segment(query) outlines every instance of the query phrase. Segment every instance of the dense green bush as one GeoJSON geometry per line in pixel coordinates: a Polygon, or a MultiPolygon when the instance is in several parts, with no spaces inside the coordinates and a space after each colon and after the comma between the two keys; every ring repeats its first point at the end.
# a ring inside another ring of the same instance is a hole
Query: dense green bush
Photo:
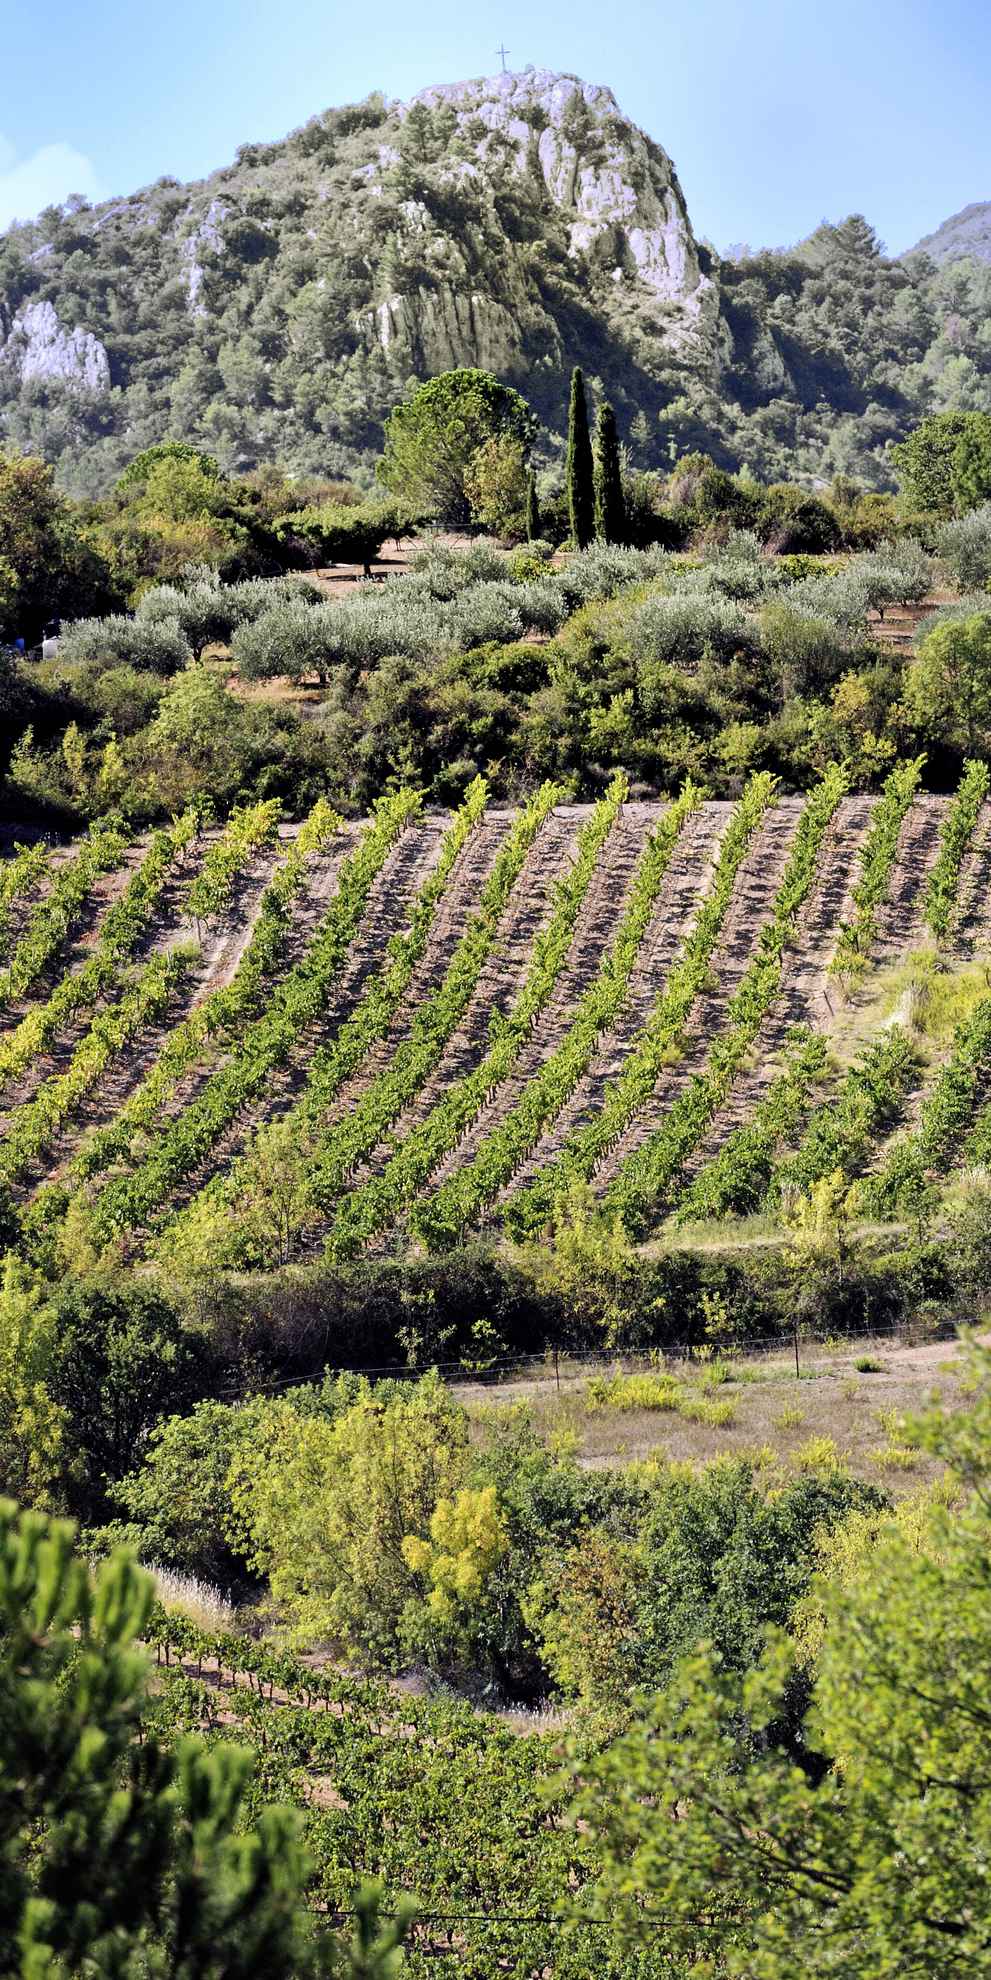
{"type": "Polygon", "coordinates": [[[132,619],[115,615],[102,619],[80,620],[65,629],[59,642],[59,660],[67,666],[96,663],[110,667],[123,665],[162,676],[175,674],[190,663],[193,649],[177,619],[170,616],[132,619]]]}
{"type": "Polygon", "coordinates": [[[941,560],[962,590],[986,586],[991,578],[991,502],[986,502],[967,514],[947,524],[940,533],[938,547],[941,560]]]}
{"type": "Polygon", "coordinates": [[[705,1639],[724,1669],[745,1673],[758,1661],[768,1625],[786,1625],[808,1586],[814,1566],[814,1542],[855,1512],[878,1515],[888,1503],[884,1494],[836,1470],[779,1483],[769,1492],[747,1462],[728,1459],[693,1476],[662,1476],[651,1489],[613,1506],[607,1526],[591,1526],[565,1551],[544,1550],[545,1577],[528,1607],[552,1675],[562,1690],[579,1700],[588,1711],[625,1715],[637,1691],[656,1691],[670,1680],[680,1660],[705,1639]]]}
{"type": "Polygon", "coordinates": [[[771,486],[763,493],[759,524],[761,536],[768,549],[777,554],[800,553],[827,554],[843,547],[843,530],[834,512],[826,503],[788,483],[771,486]]]}
{"type": "Polygon", "coordinates": [[[387,536],[392,535],[398,526],[394,510],[364,508],[356,506],[327,505],[301,508],[278,520],[276,530],[281,540],[300,549],[304,555],[299,559],[319,566],[353,562],[367,569],[377,557],[387,536]]]}

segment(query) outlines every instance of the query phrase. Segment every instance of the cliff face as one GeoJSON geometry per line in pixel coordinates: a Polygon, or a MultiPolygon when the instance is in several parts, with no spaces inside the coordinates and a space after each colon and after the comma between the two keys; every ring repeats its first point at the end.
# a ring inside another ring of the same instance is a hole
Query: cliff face
{"type": "Polygon", "coordinates": [[[570,76],[530,69],[519,75],[503,74],[485,80],[427,89],[402,113],[406,119],[419,107],[448,118],[452,144],[469,154],[450,170],[462,182],[471,177],[482,189],[497,174],[509,174],[533,196],[535,183],[565,227],[569,257],[592,291],[600,292],[607,316],[617,314],[610,301],[634,306],[668,349],[711,359],[719,342],[718,299],[714,284],[702,271],[684,199],[672,162],[663,150],[623,117],[611,90],[570,76]]]}
{"type": "Polygon", "coordinates": [[[110,368],[106,350],[97,338],[80,326],[64,327],[51,301],[25,302],[10,321],[6,334],[0,340],[0,365],[21,385],[36,383],[56,383],[72,394],[92,398],[100,397],[110,389],[110,368]]]}

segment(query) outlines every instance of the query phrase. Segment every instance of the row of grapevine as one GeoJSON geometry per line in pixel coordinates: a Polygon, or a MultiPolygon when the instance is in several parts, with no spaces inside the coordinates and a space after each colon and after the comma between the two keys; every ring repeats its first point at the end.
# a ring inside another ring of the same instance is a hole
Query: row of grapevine
{"type": "Polygon", "coordinates": [[[14,911],[35,893],[40,884],[48,875],[52,862],[51,848],[41,841],[31,845],[17,847],[13,855],[0,864],[0,957],[8,958],[10,951],[14,911]]]}
{"type": "Polygon", "coordinates": [[[18,1025],[0,1041],[0,1087],[8,1083],[49,1047],[62,1028],[83,1010],[92,1007],[113,982],[121,966],[147,932],[174,866],[197,834],[196,813],[190,809],[169,827],[155,832],[145,856],[120,897],[104,914],[97,944],[78,968],[64,975],[46,1003],[32,1007],[18,1025]]]}
{"type": "MultiPolygon", "coordinates": [[[[42,1148],[52,1146],[53,1136],[115,1058],[166,1013],[176,989],[199,958],[199,948],[189,943],[151,959],[115,1002],[96,1016],[76,1047],[66,1070],[43,1082],[32,1098],[9,1113],[0,1150],[0,1174],[8,1183],[20,1176],[42,1148]]],[[[30,1013],[15,1033],[0,1046],[0,1067],[4,1067],[4,1048],[19,1044],[23,1064],[46,1046],[64,1021],[112,987],[121,964],[146,931],[175,863],[189,844],[195,820],[190,812],[156,836],[121,900],[110,909],[102,924],[100,944],[80,970],[65,978],[45,1007],[30,1013]]],[[[239,874],[257,846],[269,840],[277,825],[278,805],[270,802],[236,811],[196,877],[180,895],[180,911],[187,913],[191,893],[198,888],[200,902],[229,900],[239,874]]]]}
{"type": "Polygon", "coordinates": [[[580,909],[591,882],[604,844],[615,823],[626,795],[626,779],[619,774],[580,832],[576,860],[566,878],[559,883],[552,917],[536,938],[527,975],[509,1014],[499,1022],[493,1041],[479,1064],[448,1086],[440,1100],[401,1142],[380,1175],[373,1176],[342,1200],[326,1242],[326,1256],[336,1258],[352,1254],[410,1206],[444,1155],[455,1145],[484,1103],[510,1072],[520,1048],[547,1003],[568,954],[580,909]]]}
{"type": "Polygon", "coordinates": [[[67,1069],[45,1081],[32,1098],[8,1114],[0,1147],[0,1184],[12,1184],[51,1147],[69,1115],[91,1089],[115,1056],[132,1044],[148,1025],[160,1021],[199,952],[192,945],[153,956],[115,1006],[99,1012],[72,1054],[67,1069]]]}
{"type": "Polygon", "coordinates": [[[506,907],[539,830],[562,793],[549,783],[521,811],[498,854],[475,911],[469,918],[440,985],[414,1013],[409,1033],[382,1073],[373,1078],[343,1118],[335,1122],[323,1137],[316,1135],[305,1145],[309,1202],[323,1215],[360,1162],[370,1153],[432,1070],[469,1002],[483,966],[492,949],[506,907]]]}
{"type": "Polygon", "coordinates": [[[731,1214],[742,1215],[758,1209],[764,1196],[779,1148],[792,1137],[807,1108],[810,1094],[825,1073],[828,1056],[825,1038],[798,1026],[788,1044],[783,1067],[747,1121],[729,1136],[716,1155],[701,1169],[679,1201],[675,1221],[681,1225],[731,1214]]]}
{"type": "Polygon", "coordinates": [[[684,824],[701,800],[697,789],[689,784],[679,798],[665,810],[644,848],[614,941],[580,1000],[565,1037],[539,1067],[518,1103],[483,1137],[469,1162],[413,1205],[409,1224],[417,1236],[434,1248],[445,1247],[494,1204],[499,1189],[508,1182],[582,1077],[601,1037],[622,1004],[640,947],[652,920],[658,895],[684,824]]]}
{"type": "MultiPolygon", "coordinates": [[[[661,995],[633,1043],[618,1079],[608,1088],[599,1114],[570,1136],[560,1153],[509,1199],[503,1211],[504,1222],[515,1237],[535,1236],[550,1219],[556,1202],[566,1195],[575,1179],[588,1179],[653,1089],[660,1069],[676,1052],[696,998],[706,984],[720,931],[732,900],[738,871],[775,794],[775,779],[760,772],[750,780],[722,838],[711,885],[661,995]]],[[[532,1146],[543,1121],[559,1110],[562,1098],[589,1060],[600,1030],[621,1005],[634,950],[614,972],[613,957],[608,958],[566,1041],[545,1067],[538,1089],[537,1121],[528,1133],[529,1094],[521,1105],[519,1121],[503,1124],[519,1145],[532,1146]],[[603,1000],[603,1017],[592,1032],[594,998],[603,1000]]],[[[455,1191],[462,1178],[455,1176],[435,1197],[417,1206],[414,1227],[434,1244],[444,1244],[463,1224],[455,1191]]],[[[637,931],[635,922],[620,931],[617,946],[637,931]]],[[[520,1160],[514,1152],[505,1168],[510,1176],[520,1160]]],[[[641,933],[646,924],[649,902],[641,905],[641,933]]]]}
{"type": "Polygon", "coordinates": [[[165,1128],[134,1172],[109,1181],[94,1207],[96,1229],[106,1238],[144,1223],[168,1201],[176,1185],[195,1171],[230,1123],[263,1092],[274,1070],[286,1061],[298,1041],[322,1011],[362,921],[373,883],[396,841],[420,806],[413,792],[403,791],[379,801],[373,820],[341,865],[335,894],[315,936],[302,959],[275,988],[267,1008],[227,1038],[231,1050],[225,1063],[213,1073],[195,1099],[165,1128]]]}
{"type": "Polygon", "coordinates": [[[855,1176],[879,1135],[894,1122],[920,1064],[907,1031],[895,1025],[866,1048],[842,1078],[838,1086],[811,1115],[797,1149],[777,1163],[770,1178],[766,1202],[776,1208],[789,1193],[808,1192],[818,1180],[839,1170],[848,1178],[855,1176]]]}
{"type": "MultiPolygon", "coordinates": [[[[951,1168],[959,1154],[965,1131],[991,1081],[991,996],[983,997],[957,1031],[950,1057],[938,1072],[925,1099],[916,1129],[896,1142],[881,1170],[861,1185],[861,1197],[865,1210],[876,1216],[893,1214],[902,1206],[909,1206],[924,1185],[928,1171],[951,1168]]],[[[969,1159],[980,1159],[973,1143],[966,1150],[969,1159]]]]}
{"type": "Polygon", "coordinates": [[[318,799],[263,893],[247,947],[230,982],[211,992],[171,1033],[153,1067],[115,1117],[86,1139],[69,1168],[76,1183],[95,1178],[129,1154],[133,1145],[152,1129],[183,1077],[199,1065],[218,1039],[235,1035],[246,1020],[260,1010],[265,994],[285,956],[293,904],[304,886],[310,863],[342,828],[343,821],[324,798],[318,799]]]}
{"type": "Polygon", "coordinates": [[[887,779],[872,813],[870,827],[863,850],[858,880],[852,894],[855,912],[852,920],[842,924],[831,965],[832,973],[852,978],[866,965],[875,935],[877,911],[887,894],[902,826],[916,793],[925,759],[921,757],[897,766],[887,779]]]}
{"type": "Polygon", "coordinates": [[[727,1005],[727,1032],[714,1043],[705,1070],[696,1075],[667,1111],[663,1125],[627,1157],[605,1195],[607,1204],[618,1211],[629,1229],[644,1228],[693,1147],[724,1102],[763,1021],[779,992],[786,951],[795,941],[798,915],[816,879],[822,843],[846,788],[845,772],[832,765],[804,807],[781,885],[774,900],[771,918],[760,931],[755,955],[739,987],[727,1005]]]}
{"type": "Polygon", "coordinates": [[[41,902],[34,908],[10,960],[0,972],[0,1007],[22,997],[56,960],[92,900],[93,887],[100,875],[117,867],[127,851],[127,840],[117,820],[99,820],[92,826],[75,853],[55,869],[52,883],[41,902]]]}
{"type": "MultiPolygon", "coordinates": [[[[346,1081],[356,1072],[378,1042],[383,1039],[409,987],[414,970],[425,954],[428,938],[456,862],[484,816],[487,799],[486,781],[476,778],[444,836],[438,860],[418,892],[405,927],[389,939],[383,965],[368,982],[356,1008],[348,1015],[332,1040],[315,1052],[302,1094],[285,1119],[301,1164],[307,1161],[311,1138],[346,1081]]],[[[243,1155],[225,1172],[211,1179],[176,1220],[169,1234],[169,1248],[185,1248],[209,1228],[211,1242],[216,1246],[215,1212],[224,1205],[230,1207],[230,1219],[220,1243],[224,1262],[248,1263],[252,1256],[250,1235],[237,1223],[236,1205],[256,1174],[264,1168],[274,1146],[284,1138],[283,1123],[265,1122],[258,1128],[243,1155]]]]}
{"type": "Polygon", "coordinates": [[[187,918],[195,924],[199,934],[202,924],[215,921],[228,909],[246,866],[253,855],[270,845],[276,834],[281,807],[277,798],[235,808],[219,839],[208,848],[199,871],[185,898],[184,911],[187,918]]]}
{"type": "Polygon", "coordinates": [[[966,763],[963,776],[955,797],[948,809],[941,833],[939,852],[928,881],[924,906],[924,921],[937,942],[944,942],[952,931],[955,916],[962,864],[973,838],[976,826],[991,783],[991,774],[984,761],[972,760],[966,763]]]}
{"type": "MultiPolygon", "coordinates": [[[[144,1227],[153,1253],[173,1260],[199,1247],[219,1265],[261,1265],[323,1243],[328,1260],[344,1260],[391,1230],[443,1250],[480,1222],[497,1219],[517,1238],[538,1233],[580,1180],[637,1234],[668,1206],[681,1223],[775,1206],[825,1173],[860,1174],[918,1074],[909,1034],[895,1026],[825,1085],[829,1025],[848,1021],[820,991],[830,939],[859,861],[851,914],[833,966],[897,956],[924,921],[940,944],[953,937],[961,875],[976,872],[974,846],[991,787],[987,766],[969,763],[952,803],[913,802],[921,763],[899,766],[879,799],[837,809],[844,781],[833,769],[807,801],[776,802],[773,778],[752,778],[737,806],[704,804],[691,787],[667,809],[629,806],[622,778],[583,817],[548,786],[520,814],[488,813],[481,779],[453,819],[423,818],[411,793],[384,801],[371,825],[346,829],[326,805],[284,845],[265,889],[256,857],[279,837],[278,803],[245,805],[207,842],[192,810],[129,854],[111,820],[65,857],[35,848],[0,866],[0,901],[33,901],[11,959],[35,966],[41,951],[23,946],[67,873],[62,905],[89,919],[97,859],[125,868],[97,891],[112,896],[78,960],[0,1035],[0,1081],[10,1093],[0,1180],[30,1179],[46,1152],[62,1147],[61,1169],[24,1210],[38,1236],[59,1224],[73,1196],[96,1244],[144,1227]],[[222,918],[250,870],[252,902],[206,957],[178,956],[166,1002],[155,952],[184,931],[222,918]],[[286,1194],[285,1253],[262,1199],[286,1194]],[[180,1022],[150,1043],[141,1031],[179,1008],[180,1022]],[[305,878],[310,854],[335,840],[327,869],[305,878]],[[61,1064],[42,1080],[42,1055],[58,1044],[61,1064]]],[[[885,1214],[958,1153],[991,1081],[977,1008],[924,1098],[918,1127],[889,1149],[863,1200],[885,1214]]],[[[966,1147],[975,1161],[991,1153],[991,1125],[981,1115],[966,1147]]]]}

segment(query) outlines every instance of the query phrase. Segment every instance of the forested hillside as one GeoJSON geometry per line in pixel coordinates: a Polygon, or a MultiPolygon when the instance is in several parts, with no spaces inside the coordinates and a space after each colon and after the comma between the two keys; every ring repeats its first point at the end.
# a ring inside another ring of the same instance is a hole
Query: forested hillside
{"type": "Polygon", "coordinates": [[[873,486],[892,485],[888,446],[929,410],[991,407],[991,354],[985,330],[991,274],[983,261],[888,260],[865,220],[821,227],[794,250],[723,261],[695,239],[673,164],[658,144],[624,119],[609,90],[543,71],[424,91],[410,106],[371,98],[318,116],[281,142],[243,145],[234,163],[191,187],[169,180],[93,208],[78,200],[11,229],[0,246],[0,435],[57,463],[63,485],[78,494],[103,492],[137,451],[169,434],[206,448],[231,470],[274,461],[297,472],[371,475],[384,417],[411,381],[461,364],[480,365],[522,386],[547,428],[546,461],[563,438],[569,370],[577,362],[612,403],[635,466],[662,467],[693,447],[768,481],[855,472],[873,486]]]}

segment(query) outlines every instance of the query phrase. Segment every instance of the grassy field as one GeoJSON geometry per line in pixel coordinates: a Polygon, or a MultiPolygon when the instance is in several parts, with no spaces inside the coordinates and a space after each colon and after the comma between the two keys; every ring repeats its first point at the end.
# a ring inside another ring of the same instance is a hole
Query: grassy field
{"type": "Polygon", "coordinates": [[[922,1411],[938,1396],[947,1407],[957,1407],[965,1396],[966,1370],[961,1344],[953,1342],[914,1345],[876,1340],[831,1346],[802,1346],[798,1379],[792,1351],[699,1362],[670,1361],[632,1372],[620,1357],[610,1366],[560,1365],[560,1385],[553,1372],[502,1384],[497,1393],[482,1384],[461,1386],[457,1392],[479,1424],[526,1405],[547,1442],[566,1440],[588,1468],[609,1468],[646,1461],[703,1463],[720,1457],[749,1457],[764,1465],[782,1465],[790,1469],[833,1460],[900,1496],[935,1478],[938,1466],[906,1445],[901,1420],[922,1411]]]}

